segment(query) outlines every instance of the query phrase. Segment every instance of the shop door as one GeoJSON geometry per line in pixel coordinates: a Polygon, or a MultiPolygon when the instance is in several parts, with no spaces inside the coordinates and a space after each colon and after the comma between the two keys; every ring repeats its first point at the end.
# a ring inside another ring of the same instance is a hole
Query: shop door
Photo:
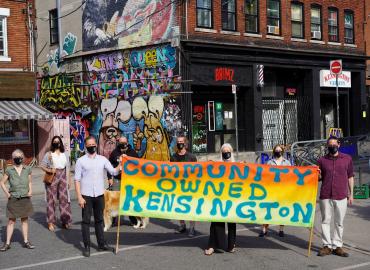
{"type": "Polygon", "coordinates": [[[266,98],[262,100],[263,111],[262,109],[263,131],[263,150],[270,150],[277,144],[285,144],[283,145],[291,144],[298,140],[298,116],[297,99],[286,99],[266,98]]]}

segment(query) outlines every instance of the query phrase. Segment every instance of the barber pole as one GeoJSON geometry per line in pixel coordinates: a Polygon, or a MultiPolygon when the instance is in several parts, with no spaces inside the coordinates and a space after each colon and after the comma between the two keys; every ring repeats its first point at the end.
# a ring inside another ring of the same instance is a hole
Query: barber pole
{"type": "Polygon", "coordinates": [[[264,67],[263,65],[257,65],[257,86],[262,87],[264,86],[264,75],[263,71],[264,67]]]}

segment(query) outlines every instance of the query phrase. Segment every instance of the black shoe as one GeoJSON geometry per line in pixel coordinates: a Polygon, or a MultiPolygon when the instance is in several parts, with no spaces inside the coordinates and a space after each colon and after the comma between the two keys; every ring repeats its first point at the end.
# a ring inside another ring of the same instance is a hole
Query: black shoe
{"type": "Polygon", "coordinates": [[[10,247],[11,249],[10,244],[5,244],[0,248],[0,252],[4,252],[10,249],[10,247]]]}
{"type": "Polygon", "coordinates": [[[89,247],[85,247],[83,251],[83,256],[86,257],[90,257],[90,247],[88,246],[89,247]]]}
{"type": "Polygon", "coordinates": [[[102,246],[97,247],[99,248],[98,249],[99,252],[104,251],[112,251],[113,253],[114,249],[111,247],[110,247],[106,244],[102,246]]]}
{"type": "Polygon", "coordinates": [[[285,236],[284,231],[279,231],[278,235],[280,236],[278,237],[284,237],[285,236]]]}
{"type": "Polygon", "coordinates": [[[186,232],[186,225],[180,225],[175,231],[176,234],[181,234],[186,232]]]}
{"type": "Polygon", "coordinates": [[[265,232],[261,231],[259,234],[259,237],[263,237],[267,236],[267,231],[265,232]]]}
{"type": "Polygon", "coordinates": [[[23,246],[25,248],[29,249],[33,249],[36,247],[34,246],[28,241],[29,242],[25,242],[23,246]]]}

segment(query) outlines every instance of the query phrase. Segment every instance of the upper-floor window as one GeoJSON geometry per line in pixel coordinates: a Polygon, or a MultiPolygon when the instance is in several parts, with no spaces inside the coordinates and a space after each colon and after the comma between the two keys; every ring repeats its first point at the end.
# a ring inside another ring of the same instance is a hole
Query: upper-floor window
{"type": "Polygon", "coordinates": [[[8,48],[7,29],[7,18],[10,14],[10,10],[7,8],[0,8],[0,62],[1,60],[5,60],[9,61],[11,59],[7,59],[8,57],[8,48]]]}
{"type": "Polygon", "coordinates": [[[353,11],[349,10],[345,10],[344,15],[344,22],[345,20],[344,27],[345,30],[344,35],[344,42],[348,44],[354,44],[354,16],[353,11]]]}
{"type": "Polygon", "coordinates": [[[276,35],[280,35],[280,0],[268,0],[267,3],[267,33],[270,34],[276,35]]]}
{"type": "Polygon", "coordinates": [[[337,42],[339,41],[338,28],[338,10],[335,8],[329,8],[328,17],[328,32],[329,42],[337,42]]]}
{"type": "Polygon", "coordinates": [[[257,33],[259,32],[258,17],[258,0],[245,0],[245,20],[246,30],[244,31],[251,33],[257,33]]]}
{"type": "Polygon", "coordinates": [[[235,31],[236,29],[236,7],[235,0],[221,0],[222,23],[222,29],[224,30],[235,31]]]}
{"type": "Polygon", "coordinates": [[[206,28],[212,28],[212,0],[197,0],[197,27],[206,28]]]}
{"type": "Polygon", "coordinates": [[[50,44],[55,44],[59,42],[59,38],[58,19],[58,14],[57,9],[54,9],[49,11],[49,21],[50,39],[50,44]]]}
{"type": "Polygon", "coordinates": [[[294,2],[291,5],[291,19],[292,33],[292,37],[295,38],[304,38],[304,20],[303,5],[302,3],[294,2]]]}
{"type": "Polygon", "coordinates": [[[321,8],[320,6],[311,6],[311,39],[321,40],[322,38],[322,34],[321,8]]]}

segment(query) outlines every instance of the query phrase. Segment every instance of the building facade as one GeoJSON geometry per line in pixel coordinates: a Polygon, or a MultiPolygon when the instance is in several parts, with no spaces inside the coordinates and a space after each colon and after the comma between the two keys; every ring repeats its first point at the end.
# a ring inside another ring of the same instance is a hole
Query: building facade
{"type": "Polygon", "coordinates": [[[0,150],[0,159],[10,159],[12,151],[18,148],[24,151],[28,160],[34,156],[33,132],[34,117],[30,115],[22,117],[12,113],[27,110],[31,107],[30,103],[21,103],[24,101],[32,101],[34,97],[35,81],[34,45],[33,41],[34,21],[34,6],[33,1],[17,1],[1,0],[0,3],[0,150]]]}
{"type": "Polygon", "coordinates": [[[367,133],[366,122],[361,111],[367,106],[365,87],[366,65],[364,34],[364,0],[344,1],[217,0],[161,1],[108,1],[98,0],[82,2],[74,0],[38,1],[36,2],[38,35],[37,44],[38,82],[36,94],[39,103],[60,118],[68,118],[70,122],[70,141],[72,159],[78,157],[84,150],[83,139],[89,134],[98,137],[99,152],[108,156],[120,135],[124,133],[139,156],[150,159],[167,160],[177,135],[184,133],[189,136],[191,149],[196,153],[217,152],[222,144],[228,142],[241,151],[270,150],[275,143],[291,144],[296,141],[326,138],[333,128],[337,128],[335,81],[329,70],[329,60],[342,59],[344,72],[339,77],[339,125],[345,136],[367,133]]]}
{"type": "MultiPolygon", "coordinates": [[[[364,24],[365,34],[366,54],[368,58],[369,59],[370,55],[370,5],[369,1],[365,1],[365,5],[364,24]]],[[[370,98],[370,60],[369,60],[367,60],[366,83],[367,91],[367,95],[368,101],[370,98]]],[[[367,121],[367,124],[369,128],[370,126],[370,121],[367,121]]],[[[369,105],[368,107],[368,113],[370,112],[369,105]]]]}
{"type": "Polygon", "coordinates": [[[294,142],[327,138],[333,127],[337,128],[335,76],[330,75],[329,60],[341,59],[343,63],[343,73],[339,77],[339,126],[345,136],[367,133],[366,125],[367,121],[362,112],[366,110],[367,103],[365,87],[365,70],[364,13],[365,1],[290,1],[268,0],[234,0],[202,1],[190,0],[184,8],[182,15],[184,26],[181,47],[184,57],[183,78],[192,82],[187,85],[187,91],[192,92],[192,101],[194,120],[192,124],[193,137],[200,140],[194,142],[205,152],[214,152],[226,141],[235,146],[235,101],[232,91],[232,84],[236,85],[239,142],[239,150],[270,150],[276,143],[290,144],[294,142]],[[205,121],[198,121],[196,116],[198,111],[204,111],[206,115],[205,121]]]}

